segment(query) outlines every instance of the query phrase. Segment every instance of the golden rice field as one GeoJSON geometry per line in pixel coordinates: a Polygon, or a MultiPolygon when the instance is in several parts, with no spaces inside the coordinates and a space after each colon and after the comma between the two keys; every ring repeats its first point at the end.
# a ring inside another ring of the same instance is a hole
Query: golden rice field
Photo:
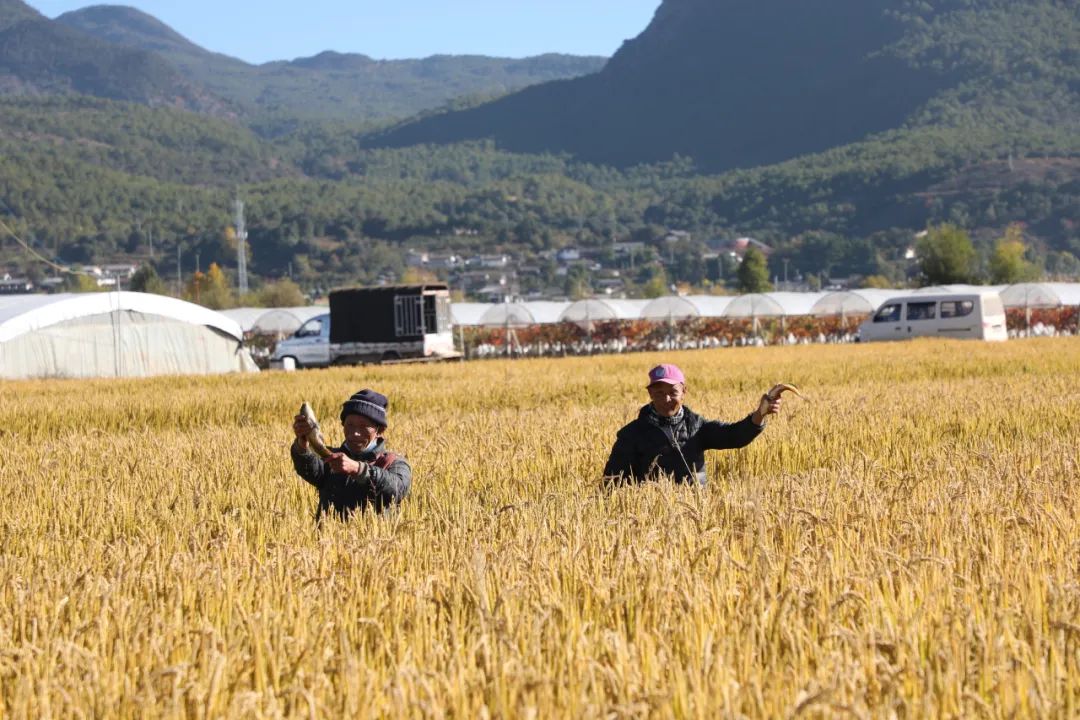
{"type": "Polygon", "coordinates": [[[889,345],[739,349],[618,357],[348,369],[205,379],[5,383],[0,390],[0,717],[392,717],[522,718],[715,717],[1079,717],[1080,702],[1080,339],[985,344],[919,342],[889,345]],[[688,405],[710,417],[739,419],[775,381],[795,382],[811,400],[786,397],[784,413],[746,450],[711,454],[711,485],[705,492],[660,484],[601,493],[597,480],[615,432],[644,403],[644,372],[659,360],[678,362],[690,378],[688,405]],[[339,441],[334,419],[343,398],[366,385],[391,395],[391,446],[406,452],[417,475],[412,496],[397,516],[314,526],[315,491],[294,476],[287,453],[292,415],[306,398],[339,441]]]}

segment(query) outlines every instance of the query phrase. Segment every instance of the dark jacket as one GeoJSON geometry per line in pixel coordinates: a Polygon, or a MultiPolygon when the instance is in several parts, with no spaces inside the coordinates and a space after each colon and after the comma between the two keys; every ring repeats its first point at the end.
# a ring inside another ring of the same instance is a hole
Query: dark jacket
{"type": "Polygon", "coordinates": [[[291,447],[291,455],[297,474],[319,490],[319,504],[318,517],[332,510],[340,518],[345,518],[354,511],[367,509],[371,505],[377,513],[396,505],[409,493],[412,475],[410,466],[403,457],[391,454],[386,451],[384,442],[381,438],[373,450],[357,455],[344,446],[334,450],[367,465],[368,469],[364,475],[351,476],[332,472],[327,462],[311,451],[300,452],[295,443],[291,447]]]}
{"type": "Polygon", "coordinates": [[[703,486],[707,482],[704,450],[711,449],[734,449],[746,446],[762,432],[763,427],[753,423],[750,415],[736,423],[709,422],[684,406],[682,420],[674,424],[667,424],[650,410],[647,404],[640,411],[638,417],[620,430],[604,470],[605,482],[610,483],[643,482],[669,476],[679,483],[696,483],[703,486]]]}

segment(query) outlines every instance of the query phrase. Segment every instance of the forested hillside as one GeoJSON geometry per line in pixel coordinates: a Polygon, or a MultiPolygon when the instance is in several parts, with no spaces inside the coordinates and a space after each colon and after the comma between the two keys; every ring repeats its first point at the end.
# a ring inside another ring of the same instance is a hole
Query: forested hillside
{"type": "Polygon", "coordinates": [[[111,99],[126,100],[154,106],[170,106],[218,116],[231,114],[229,104],[187,79],[164,59],[145,51],[112,45],[47,19],[17,0],[0,0],[0,95],[32,96],[66,94],[82,94],[111,99]]]}
{"type": "MultiPolygon", "coordinates": [[[[245,199],[253,271],[265,279],[290,274],[308,288],[402,277],[406,249],[507,253],[529,274],[530,287],[588,287],[592,271],[583,265],[561,280],[550,253],[575,246],[621,274],[628,285],[718,279],[703,260],[706,240],[751,235],[774,246],[771,272],[793,271],[824,276],[879,275],[900,283],[911,269],[903,257],[916,233],[935,223],[952,222],[973,234],[983,256],[1009,224],[1020,223],[1030,260],[1053,274],[1080,273],[1080,51],[1076,4],[1040,0],[1006,3],[978,0],[913,3],[874,1],[852,11],[846,33],[860,33],[856,18],[872,25],[851,50],[834,48],[845,33],[799,13],[810,38],[760,71],[778,83],[796,64],[829,66],[833,75],[802,68],[799,93],[783,85],[759,86],[760,104],[749,103],[755,87],[746,77],[694,102],[732,106],[731,87],[742,93],[741,116],[710,137],[718,158],[787,155],[801,142],[840,143],[782,161],[712,173],[699,155],[656,152],[652,162],[613,165],[585,160],[576,152],[512,152],[499,140],[373,148],[367,122],[290,121],[263,135],[234,117],[210,117],[176,108],[66,94],[0,99],[0,218],[39,252],[74,264],[122,259],[153,263],[164,276],[174,274],[178,250],[186,273],[199,261],[236,264],[230,233],[233,197],[245,199]],[[870,68],[893,68],[895,75],[872,93],[893,93],[911,102],[880,128],[865,124],[863,85],[841,87],[870,68]],[[805,123],[816,116],[822,133],[851,134],[848,142],[793,130],[784,147],[764,141],[772,122],[805,123]],[[830,117],[797,110],[798,103],[830,94],[837,98],[830,117]],[[642,242],[642,256],[615,257],[615,242],[642,242]],[[690,238],[671,244],[662,240],[669,230],[685,230],[690,238]]],[[[707,20],[732,17],[714,53],[730,54],[738,32],[795,0],[702,3],[697,0],[668,0],[647,32],[626,46],[591,83],[615,74],[641,77],[643,100],[632,108],[623,104],[619,121],[650,120],[649,83],[666,76],[673,108],[680,78],[647,66],[658,58],[686,72],[689,87],[706,88],[711,75],[696,77],[685,56],[708,44],[707,20]]],[[[624,143],[602,106],[582,137],[612,136],[608,147],[650,152],[651,136],[624,143]]],[[[0,258],[14,273],[42,271],[7,235],[0,243],[0,258]]],[[[34,22],[11,0],[0,0],[0,33],[34,22]]],[[[519,94],[513,102],[548,93],[552,107],[565,103],[563,89],[587,81],[562,81],[519,94]]],[[[325,72],[363,62],[355,57],[326,55],[302,62],[325,72]]],[[[163,47],[202,53],[162,26],[156,36],[163,47]]],[[[805,0],[828,16],[850,7],[845,0],[805,0]]],[[[680,126],[664,136],[669,144],[693,140],[692,126],[680,126]]],[[[467,113],[432,117],[410,126],[419,129],[467,113]]],[[[536,108],[541,138],[547,110],[536,108]]],[[[798,29],[777,14],[777,28],[798,29]]]]}
{"type": "Polygon", "coordinates": [[[19,23],[29,21],[39,21],[44,19],[44,16],[20,0],[0,0],[0,30],[5,30],[19,23]]]}
{"type": "Polygon", "coordinates": [[[1076,135],[1080,128],[1080,4],[1053,0],[665,0],[649,27],[636,39],[625,44],[600,74],[534,87],[483,106],[414,121],[369,140],[376,147],[489,138],[509,150],[567,152],[580,159],[624,166],[666,160],[676,154],[691,158],[705,172],[759,166],[856,142],[885,131],[939,127],[1007,131],[1022,148],[1028,132],[1048,130],[1076,135]]]}
{"type": "MultiPolygon", "coordinates": [[[[371,281],[403,272],[406,247],[473,253],[500,250],[526,261],[538,252],[569,246],[604,249],[615,239],[636,239],[657,246],[666,229],[689,230],[697,240],[679,249],[668,271],[673,279],[702,280],[701,239],[750,233],[776,246],[804,272],[894,274],[901,271],[896,257],[926,223],[949,221],[991,232],[1015,221],[1025,222],[1041,256],[1080,255],[1075,217],[1080,217],[1080,161],[1048,136],[1039,155],[1016,156],[1012,166],[990,154],[970,162],[984,140],[945,130],[914,145],[885,138],[771,167],[710,177],[697,176],[689,162],[658,164],[621,171],[550,155],[520,155],[499,151],[489,143],[390,150],[360,150],[351,131],[314,130],[270,144],[232,125],[166,109],[153,110],[93,99],[0,102],[0,216],[40,250],[69,262],[102,262],[120,257],[155,259],[163,273],[173,272],[178,244],[191,266],[195,255],[233,267],[236,257],[227,232],[237,191],[247,202],[253,271],[274,278],[289,271],[307,285],[371,281]]],[[[26,258],[7,240],[5,258],[22,264],[26,258]]]]}

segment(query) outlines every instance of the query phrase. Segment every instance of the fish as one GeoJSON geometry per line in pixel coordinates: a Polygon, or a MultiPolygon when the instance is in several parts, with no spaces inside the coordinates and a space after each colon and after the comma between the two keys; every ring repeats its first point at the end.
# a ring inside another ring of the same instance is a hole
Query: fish
{"type": "Polygon", "coordinates": [[[313,451],[323,459],[330,457],[332,453],[327,447],[320,431],[320,426],[312,409],[307,402],[303,402],[299,414],[303,416],[308,422],[311,428],[306,437],[309,445],[313,451]]]}

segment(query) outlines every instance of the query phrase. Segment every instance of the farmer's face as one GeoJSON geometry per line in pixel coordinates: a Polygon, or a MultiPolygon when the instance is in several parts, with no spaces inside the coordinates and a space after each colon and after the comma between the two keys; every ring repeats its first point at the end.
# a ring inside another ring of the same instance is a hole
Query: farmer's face
{"type": "Polygon", "coordinates": [[[647,387],[652,406],[658,414],[664,417],[671,417],[677,414],[682,407],[686,387],[681,383],[675,384],[656,382],[647,387]]]}
{"type": "Polygon", "coordinates": [[[346,415],[343,425],[346,444],[351,451],[358,453],[364,450],[380,434],[379,427],[368,418],[354,414],[346,415]]]}

